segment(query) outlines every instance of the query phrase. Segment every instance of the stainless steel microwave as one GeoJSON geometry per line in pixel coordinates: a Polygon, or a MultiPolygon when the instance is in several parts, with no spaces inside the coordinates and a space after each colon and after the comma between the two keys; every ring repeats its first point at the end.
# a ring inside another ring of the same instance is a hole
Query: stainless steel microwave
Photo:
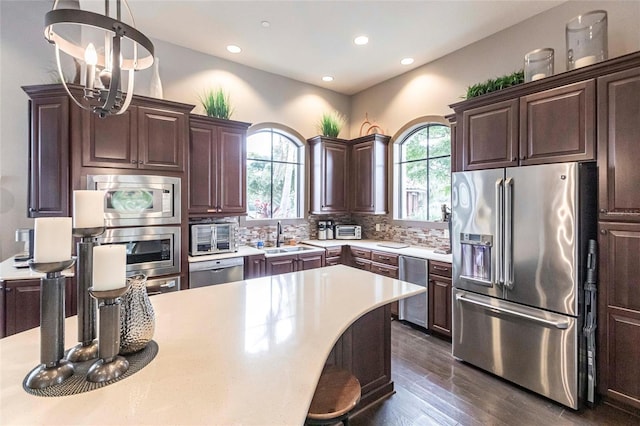
{"type": "Polygon", "coordinates": [[[342,239],[346,240],[353,239],[361,239],[362,237],[361,226],[357,225],[335,225],[335,239],[342,239]]]}
{"type": "Polygon", "coordinates": [[[108,229],[96,239],[101,245],[112,244],[121,244],[126,246],[126,265],[127,277],[138,273],[143,273],[151,278],[163,275],[180,274],[181,250],[181,228],[177,226],[151,226],[146,227],[116,228],[108,229]]]}
{"type": "Polygon", "coordinates": [[[87,189],[105,191],[105,202],[104,209],[105,223],[106,227],[127,226],[135,226],[181,224],[181,178],[146,175],[87,175],[87,189]]]}
{"type": "Polygon", "coordinates": [[[193,256],[229,252],[237,252],[238,248],[237,235],[238,227],[237,223],[226,222],[224,223],[202,223],[190,225],[190,254],[193,256]]]}

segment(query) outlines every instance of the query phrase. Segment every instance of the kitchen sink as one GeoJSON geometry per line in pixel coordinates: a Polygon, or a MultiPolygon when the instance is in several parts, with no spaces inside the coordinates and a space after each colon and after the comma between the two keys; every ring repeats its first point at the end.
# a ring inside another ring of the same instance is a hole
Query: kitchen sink
{"type": "Polygon", "coordinates": [[[294,247],[282,247],[265,249],[266,254],[275,254],[277,253],[281,254],[288,253],[293,253],[310,250],[314,249],[310,247],[296,246],[292,246],[294,247]]]}

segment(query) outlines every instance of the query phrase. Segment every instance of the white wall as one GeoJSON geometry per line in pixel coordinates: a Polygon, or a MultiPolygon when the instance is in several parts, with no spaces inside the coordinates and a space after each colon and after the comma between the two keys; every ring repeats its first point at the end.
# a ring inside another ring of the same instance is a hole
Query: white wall
{"type": "MultiPolygon", "coordinates": [[[[520,69],[524,53],[539,47],[553,47],[556,52],[556,72],[564,71],[564,25],[571,17],[590,10],[605,9],[609,12],[609,56],[613,57],[640,50],[640,1],[569,2],[438,60],[350,97],[169,44],[155,40],[156,54],[160,59],[160,74],[163,82],[165,98],[198,105],[198,96],[207,87],[222,86],[230,92],[235,111],[232,119],[250,122],[279,122],[294,129],[306,137],[317,135],[316,123],[323,110],[335,109],[352,118],[350,125],[340,137],[356,137],[366,112],[371,120],[377,121],[388,134],[392,135],[406,123],[417,117],[427,115],[444,115],[450,112],[448,105],[459,101],[469,85],[520,69]]],[[[26,217],[27,197],[28,131],[27,98],[19,86],[52,82],[49,71],[55,68],[53,49],[43,39],[43,17],[51,7],[51,1],[29,1],[1,0],[0,8],[0,260],[16,252],[18,246],[14,241],[14,229],[33,225],[26,217]]],[[[137,74],[136,93],[147,94],[151,70],[145,70],[137,74]]],[[[194,111],[202,113],[199,105],[194,111]]]]}
{"type": "Polygon", "coordinates": [[[393,135],[405,124],[415,118],[428,115],[445,115],[454,112],[447,106],[462,100],[468,86],[522,69],[524,56],[528,52],[537,48],[550,47],[555,50],[555,74],[566,71],[565,24],[573,17],[592,10],[605,9],[608,13],[609,59],[640,50],[640,0],[627,1],[598,1],[594,2],[570,1],[540,14],[480,41],[465,47],[442,58],[356,94],[352,97],[351,122],[351,137],[356,137],[367,112],[370,121],[376,121],[388,135],[393,135]]]}

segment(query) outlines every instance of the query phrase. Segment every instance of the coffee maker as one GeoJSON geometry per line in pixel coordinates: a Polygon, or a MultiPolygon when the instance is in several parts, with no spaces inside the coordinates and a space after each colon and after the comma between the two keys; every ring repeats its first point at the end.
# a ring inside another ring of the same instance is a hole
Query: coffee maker
{"type": "Polygon", "coordinates": [[[326,221],[326,233],[327,239],[334,239],[334,221],[330,219],[326,221]]]}
{"type": "Polygon", "coordinates": [[[33,257],[33,249],[34,229],[16,229],[15,234],[15,241],[23,243],[23,247],[22,251],[14,256],[14,262],[25,262],[33,257]]]}
{"type": "Polygon", "coordinates": [[[317,229],[318,233],[318,240],[326,240],[327,238],[327,228],[326,230],[327,225],[326,221],[322,220],[318,221],[317,229]]]}

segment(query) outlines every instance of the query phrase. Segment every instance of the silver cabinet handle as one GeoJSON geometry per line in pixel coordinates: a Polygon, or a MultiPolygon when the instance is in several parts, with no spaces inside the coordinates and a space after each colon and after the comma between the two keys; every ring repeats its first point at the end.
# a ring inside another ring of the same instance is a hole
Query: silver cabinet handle
{"type": "Polygon", "coordinates": [[[514,283],[512,257],[513,243],[512,239],[513,195],[513,178],[507,178],[505,181],[505,205],[504,224],[505,228],[504,243],[505,286],[509,289],[513,289],[514,283]]]}
{"type": "Polygon", "coordinates": [[[469,299],[464,297],[464,294],[456,294],[456,300],[484,307],[496,313],[502,313],[540,323],[560,329],[567,329],[569,325],[569,321],[553,321],[509,309],[502,307],[498,307],[481,301],[469,299]]]}

